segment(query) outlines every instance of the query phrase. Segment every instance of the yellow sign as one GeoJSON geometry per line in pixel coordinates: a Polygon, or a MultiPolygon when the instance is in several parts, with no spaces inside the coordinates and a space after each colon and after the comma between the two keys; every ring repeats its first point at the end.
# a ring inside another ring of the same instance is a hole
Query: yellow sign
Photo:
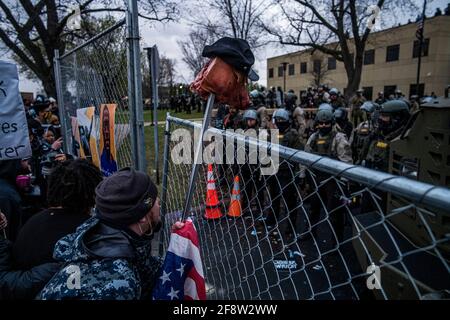
{"type": "Polygon", "coordinates": [[[379,148],[383,148],[383,149],[387,148],[388,144],[381,141],[380,141],[375,145],[379,148]]]}

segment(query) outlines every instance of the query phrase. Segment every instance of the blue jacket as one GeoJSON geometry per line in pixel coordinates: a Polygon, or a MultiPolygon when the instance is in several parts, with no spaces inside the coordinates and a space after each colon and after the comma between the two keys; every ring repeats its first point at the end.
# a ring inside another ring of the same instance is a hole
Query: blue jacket
{"type": "Polygon", "coordinates": [[[89,219],[77,229],[75,233],[69,235],[59,240],[55,247],[54,258],[64,263],[64,267],[51,279],[37,297],[38,299],[49,300],[76,299],[81,300],[133,300],[150,298],[152,289],[162,264],[160,258],[151,257],[150,241],[140,241],[126,232],[107,226],[94,217],[89,219]]]}

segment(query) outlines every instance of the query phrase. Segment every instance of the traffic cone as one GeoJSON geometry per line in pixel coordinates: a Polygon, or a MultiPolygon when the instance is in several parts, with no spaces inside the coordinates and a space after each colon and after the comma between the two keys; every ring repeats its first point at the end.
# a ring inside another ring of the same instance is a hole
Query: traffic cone
{"type": "Polygon", "coordinates": [[[215,181],[213,175],[212,164],[208,164],[207,181],[207,191],[206,200],[205,207],[206,205],[205,212],[205,219],[217,219],[223,217],[220,209],[220,205],[215,185],[215,181]]]}
{"type": "Polygon", "coordinates": [[[231,200],[228,212],[228,216],[233,217],[237,217],[241,216],[241,208],[240,193],[239,180],[239,176],[235,176],[233,189],[232,192],[231,196],[231,200]]]}

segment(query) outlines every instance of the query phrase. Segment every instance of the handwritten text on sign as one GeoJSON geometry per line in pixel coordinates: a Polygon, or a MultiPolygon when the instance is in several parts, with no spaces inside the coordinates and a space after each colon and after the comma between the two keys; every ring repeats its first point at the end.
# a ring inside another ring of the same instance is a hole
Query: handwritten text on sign
{"type": "Polygon", "coordinates": [[[31,156],[31,149],[29,139],[27,123],[25,112],[19,89],[18,71],[16,65],[4,61],[0,61],[0,161],[5,160],[25,158],[31,156]]]}

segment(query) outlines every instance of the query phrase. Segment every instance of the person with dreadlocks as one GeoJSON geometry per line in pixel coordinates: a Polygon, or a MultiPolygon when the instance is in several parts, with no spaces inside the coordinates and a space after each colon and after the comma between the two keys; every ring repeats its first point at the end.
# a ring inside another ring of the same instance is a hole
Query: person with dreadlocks
{"type": "Polygon", "coordinates": [[[0,240],[0,299],[33,299],[60,267],[53,258],[55,245],[59,239],[73,232],[90,217],[92,209],[95,203],[95,189],[102,180],[102,176],[99,169],[84,159],[64,161],[54,168],[50,174],[47,195],[49,208],[35,215],[28,220],[21,229],[14,244],[4,239],[0,240]]]}

